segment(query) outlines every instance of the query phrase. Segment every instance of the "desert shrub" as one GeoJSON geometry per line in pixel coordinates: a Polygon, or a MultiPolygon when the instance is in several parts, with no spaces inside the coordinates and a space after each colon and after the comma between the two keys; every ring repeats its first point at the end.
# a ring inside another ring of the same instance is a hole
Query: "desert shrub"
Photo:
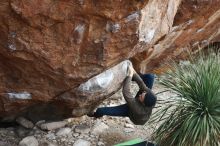
{"type": "Polygon", "coordinates": [[[172,69],[165,74],[161,79],[160,83],[165,87],[167,91],[175,93],[175,96],[167,98],[164,102],[163,107],[156,111],[152,116],[151,123],[158,123],[160,124],[154,133],[153,137],[158,144],[162,146],[220,146],[220,57],[219,53],[210,53],[209,55],[200,53],[197,57],[191,58],[189,63],[181,65],[174,63],[172,65],[172,69]]]}

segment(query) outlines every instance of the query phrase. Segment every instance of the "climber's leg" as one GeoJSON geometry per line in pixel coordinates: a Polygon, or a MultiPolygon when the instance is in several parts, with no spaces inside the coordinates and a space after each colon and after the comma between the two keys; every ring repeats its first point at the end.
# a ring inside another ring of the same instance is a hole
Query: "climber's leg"
{"type": "Polygon", "coordinates": [[[129,109],[127,104],[125,104],[121,105],[112,107],[102,107],[97,109],[93,116],[96,117],[101,117],[105,115],[110,116],[117,116],[124,117],[128,117],[128,113],[129,109]]]}
{"type": "Polygon", "coordinates": [[[142,79],[147,87],[151,89],[152,89],[154,82],[155,75],[153,74],[139,74],[142,79]]]}

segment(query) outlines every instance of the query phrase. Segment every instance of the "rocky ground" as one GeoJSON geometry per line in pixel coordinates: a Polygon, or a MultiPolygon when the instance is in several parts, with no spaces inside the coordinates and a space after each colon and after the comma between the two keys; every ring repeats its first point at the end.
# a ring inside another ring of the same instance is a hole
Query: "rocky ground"
{"type": "MultiPolygon", "coordinates": [[[[28,129],[21,126],[17,126],[8,128],[0,128],[0,146],[14,146],[18,145],[23,146],[38,146],[36,145],[43,146],[108,146],[112,145],[128,140],[138,138],[146,139],[151,141],[151,135],[156,125],[149,125],[147,124],[143,126],[139,126],[135,125],[127,118],[113,117],[109,117],[105,116],[102,118],[96,119],[85,116],[79,118],[75,118],[64,120],[68,123],[64,127],[49,131],[43,131],[39,129],[36,125],[32,129],[28,129]]],[[[121,104],[125,102],[122,96],[121,90],[114,95],[109,99],[104,102],[101,106],[112,106],[121,104]]],[[[153,91],[157,93],[162,90],[161,85],[155,84],[153,91]]],[[[169,93],[164,93],[159,95],[159,99],[169,96],[169,93]]],[[[138,88],[135,83],[131,86],[136,92],[138,88]]]]}

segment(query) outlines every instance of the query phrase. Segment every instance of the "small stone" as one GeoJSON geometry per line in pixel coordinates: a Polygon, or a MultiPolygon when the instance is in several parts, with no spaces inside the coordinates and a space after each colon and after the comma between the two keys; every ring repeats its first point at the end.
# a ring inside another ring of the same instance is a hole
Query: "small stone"
{"type": "Polygon", "coordinates": [[[100,146],[104,146],[104,143],[100,141],[99,141],[97,145],[100,146]]]}
{"type": "Polygon", "coordinates": [[[26,128],[33,128],[34,126],[34,124],[30,121],[23,117],[18,117],[16,120],[17,123],[26,128]]]}
{"type": "Polygon", "coordinates": [[[99,135],[99,134],[104,132],[105,131],[109,128],[108,125],[107,125],[104,123],[100,121],[96,121],[98,122],[94,125],[94,127],[92,131],[93,134],[99,135]]]}
{"type": "Polygon", "coordinates": [[[74,146],[90,146],[92,144],[90,142],[82,139],[78,139],[73,145],[74,146]]]}
{"type": "Polygon", "coordinates": [[[54,133],[50,133],[45,136],[45,137],[50,140],[52,140],[56,139],[56,138],[54,133]]]}
{"type": "Polygon", "coordinates": [[[55,134],[58,136],[63,136],[67,135],[71,132],[71,128],[63,128],[59,129],[59,131],[55,134]]]}
{"type": "Polygon", "coordinates": [[[69,124],[76,125],[80,123],[81,123],[81,122],[86,120],[86,116],[81,116],[83,117],[70,118],[64,121],[67,121],[69,124]]]}
{"type": "Polygon", "coordinates": [[[73,138],[72,132],[65,137],[69,139],[73,138]]]}
{"type": "Polygon", "coordinates": [[[78,133],[73,133],[73,137],[77,137],[81,134],[78,133]]]}
{"type": "Polygon", "coordinates": [[[46,130],[52,130],[60,128],[65,126],[66,124],[67,126],[67,122],[65,121],[60,121],[58,122],[54,122],[41,124],[40,127],[41,129],[46,130]]]}
{"type": "Polygon", "coordinates": [[[26,137],[19,142],[19,146],[38,146],[38,142],[36,138],[33,136],[30,136],[26,137]]]}
{"type": "Polygon", "coordinates": [[[45,120],[41,120],[36,123],[34,124],[38,127],[42,126],[40,125],[46,122],[45,121],[45,120]]]}
{"type": "Polygon", "coordinates": [[[10,135],[14,135],[15,134],[14,131],[9,131],[10,135]]]}
{"type": "Polygon", "coordinates": [[[26,128],[22,126],[18,126],[15,130],[15,132],[18,136],[22,138],[27,136],[31,133],[33,133],[31,131],[33,130],[26,128]]]}
{"type": "Polygon", "coordinates": [[[73,138],[68,141],[71,142],[71,146],[75,141],[77,139],[73,138]]]}
{"type": "Polygon", "coordinates": [[[127,124],[126,122],[125,127],[128,128],[133,128],[131,129],[135,128],[133,124],[127,124]]]}
{"type": "Polygon", "coordinates": [[[75,127],[75,132],[80,133],[89,133],[90,131],[90,126],[83,124],[84,125],[79,125],[75,127]]]}
{"type": "Polygon", "coordinates": [[[33,128],[30,132],[29,135],[36,135],[37,136],[38,135],[39,136],[47,132],[41,131],[41,130],[37,128],[33,128]]]}
{"type": "Polygon", "coordinates": [[[57,142],[55,139],[51,140],[55,143],[57,142]]]}
{"type": "Polygon", "coordinates": [[[126,123],[131,123],[130,119],[127,117],[125,119],[126,123]]]}
{"type": "Polygon", "coordinates": [[[84,137],[84,135],[82,134],[77,137],[80,138],[80,139],[84,137]]]}

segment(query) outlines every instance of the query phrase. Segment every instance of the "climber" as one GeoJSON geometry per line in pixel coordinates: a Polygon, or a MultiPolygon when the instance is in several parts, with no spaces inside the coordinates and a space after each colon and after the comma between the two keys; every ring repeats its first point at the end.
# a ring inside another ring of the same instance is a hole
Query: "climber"
{"type": "Polygon", "coordinates": [[[98,108],[95,112],[88,114],[88,116],[97,118],[101,117],[105,115],[110,116],[114,116],[129,117],[132,122],[137,125],[144,125],[148,120],[152,112],[152,110],[156,103],[157,98],[151,90],[153,85],[154,79],[154,75],[152,74],[142,74],[138,75],[131,65],[131,66],[128,67],[128,74],[124,81],[123,86],[123,95],[127,103],[122,105],[111,107],[104,107],[98,108]],[[134,98],[132,95],[130,89],[131,81],[135,81],[138,85],[139,86],[139,90],[134,98]]]}

